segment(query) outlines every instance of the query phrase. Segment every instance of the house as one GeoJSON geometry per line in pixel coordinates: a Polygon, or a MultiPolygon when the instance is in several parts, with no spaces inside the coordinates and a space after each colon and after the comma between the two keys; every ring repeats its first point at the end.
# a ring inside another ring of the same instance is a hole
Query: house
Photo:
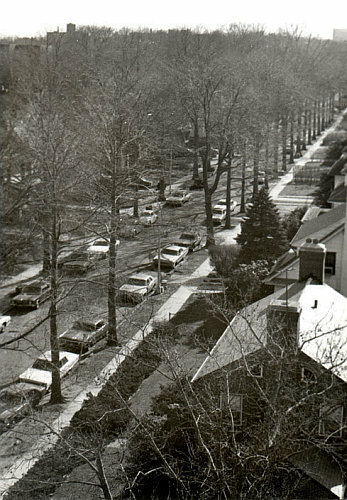
{"type": "Polygon", "coordinates": [[[291,464],[290,474],[300,471],[300,498],[344,498],[344,479],[342,471],[342,457],[345,452],[347,376],[347,298],[326,283],[324,273],[326,249],[323,243],[309,242],[300,248],[299,261],[299,279],[241,310],[233,319],[192,379],[194,384],[210,384],[211,390],[220,395],[220,400],[227,399],[229,411],[235,424],[235,431],[249,439],[250,429],[258,429],[255,435],[263,438],[266,431],[267,448],[277,447],[280,459],[291,464]],[[305,496],[302,489],[310,493],[305,496]]]}

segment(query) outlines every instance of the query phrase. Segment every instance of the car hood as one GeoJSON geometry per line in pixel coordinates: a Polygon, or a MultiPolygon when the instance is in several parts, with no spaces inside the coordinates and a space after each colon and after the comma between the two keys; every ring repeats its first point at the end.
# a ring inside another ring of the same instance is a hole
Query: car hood
{"type": "Polygon", "coordinates": [[[91,264],[90,263],[87,259],[86,261],[82,260],[71,260],[73,261],[69,261],[64,264],[67,267],[87,267],[91,264]]]}
{"type": "Polygon", "coordinates": [[[109,250],[109,248],[105,246],[106,247],[98,246],[90,246],[87,251],[89,252],[87,253],[107,253],[109,250]]]}
{"type": "Polygon", "coordinates": [[[60,336],[60,338],[68,340],[85,341],[86,341],[96,333],[96,331],[87,331],[75,329],[72,329],[67,331],[60,336]]]}
{"type": "Polygon", "coordinates": [[[186,239],[179,239],[173,244],[176,244],[178,246],[188,246],[192,244],[198,240],[186,239]]]}
{"type": "Polygon", "coordinates": [[[48,387],[50,387],[50,386],[52,382],[52,373],[48,371],[44,370],[41,370],[33,368],[28,368],[25,372],[21,374],[19,380],[25,382],[30,382],[34,383],[48,387]]]}
{"type": "Polygon", "coordinates": [[[18,295],[13,298],[13,301],[18,302],[26,302],[30,301],[35,300],[38,298],[39,298],[39,294],[24,294],[24,293],[18,295]]]}
{"type": "Polygon", "coordinates": [[[145,294],[147,289],[145,288],[147,287],[138,286],[129,284],[125,284],[120,287],[120,291],[130,293],[134,293],[145,294]]]}
{"type": "MultiPolygon", "coordinates": [[[[174,262],[180,256],[176,255],[162,254],[164,253],[160,254],[160,260],[163,261],[174,262]]],[[[155,258],[155,260],[158,260],[159,258],[158,254],[155,258]]]]}

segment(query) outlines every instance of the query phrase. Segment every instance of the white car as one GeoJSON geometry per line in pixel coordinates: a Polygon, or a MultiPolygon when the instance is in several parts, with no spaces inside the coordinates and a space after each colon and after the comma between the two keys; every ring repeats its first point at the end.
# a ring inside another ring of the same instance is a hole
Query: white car
{"type": "Polygon", "coordinates": [[[180,206],[189,201],[192,195],[188,192],[184,190],[177,190],[170,195],[166,197],[166,203],[167,205],[176,206],[180,206]]]}
{"type": "Polygon", "coordinates": [[[0,333],[2,333],[6,327],[11,321],[11,316],[7,315],[0,315],[0,333]]]}
{"type": "Polygon", "coordinates": [[[98,318],[94,319],[81,319],[74,322],[71,328],[62,333],[59,337],[59,344],[60,348],[78,354],[88,351],[91,347],[104,337],[106,336],[107,330],[107,326],[104,320],[98,318]]]}
{"type": "MultiPolygon", "coordinates": [[[[181,262],[183,261],[188,254],[190,248],[186,247],[182,247],[175,245],[170,245],[163,248],[160,253],[160,262],[160,266],[164,268],[165,267],[173,269],[181,262]]],[[[158,266],[159,257],[157,254],[153,259],[154,265],[158,266]]]]}
{"type": "Polygon", "coordinates": [[[153,224],[157,221],[158,217],[158,215],[152,210],[144,210],[141,215],[139,221],[140,219],[140,223],[146,226],[149,226],[153,224]]]}
{"type": "Polygon", "coordinates": [[[138,303],[142,302],[146,296],[150,295],[155,289],[157,285],[157,276],[153,276],[147,273],[137,273],[129,277],[126,283],[121,286],[119,290],[119,295],[123,300],[138,303]]]}
{"type": "MultiPolygon", "coordinates": [[[[95,240],[88,246],[87,251],[90,256],[95,258],[96,259],[100,259],[105,258],[108,256],[109,252],[109,240],[104,238],[99,238],[95,240]]],[[[119,244],[119,240],[116,241],[116,246],[120,245],[119,244]]]]}
{"type": "Polygon", "coordinates": [[[212,219],[213,223],[220,224],[226,219],[226,207],[219,206],[215,206],[213,209],[212,214],[212,219]]]}
{"type": "MultiPolygon", "coordinates": [[[[19,378],[19,382],[25,382],[37,385],[43,387],[47,390],[52,386],[52,374],[51,351],[49,350],[37,358],[33,365],[22,373],[19,378]]],[[[60,351],[59,355],[60,375],[62,377],[66,375],[79,361],[79,355],[77,354],[65,351],[60,351]]]]}
{"type": "MultiPolygon", "coordinates": [[[[226,208],[227,204],[227,200],[225,199],[220,199],[214,206],[214,208],[218,207],[222,207],[226,208]]],[[[236,201],[231,199],[230,202],[230,211],[232,212],[236,209],[237,203],[236,201]]]]}

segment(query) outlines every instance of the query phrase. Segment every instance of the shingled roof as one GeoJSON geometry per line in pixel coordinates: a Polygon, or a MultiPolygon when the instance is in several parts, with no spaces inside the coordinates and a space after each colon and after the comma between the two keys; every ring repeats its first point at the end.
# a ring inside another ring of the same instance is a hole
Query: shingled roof
{"type": "Polygon", "coordinates": [[[333,190],[329,197],[328,201],[329,203],[334,202],[338,203],[336,202],[342,203],[346,202],[347,188],[344,184],[341,184],[333,190]]]}
{"type": "Polygon", "coordinates": [[[345,204],[342,204],[337,207],[326,212],[313,219],[306,222],[301,226],[292,240],[290,245],[297,247],[306,240],[307,237],[313,237],[321,241],[327,236],[339,228],[343,226],[346,214],[346,208],[345,204]]]}
{"type": "Polygon", "coordinates": [[[343,168],[347,163],[347,155],[345,154],[343,154],[338,160],[334,162],[334,163],[327,174],[331,176],[340,175],[343,168]]]}
{"type": "Polygon", "coordinates": [[[215,371],[227,366],[241,358],[259,350],[267,345],[267,308],[273,300],[288,301],[298,303],[301,309],[299,324],[299,348],[308,356],[343,380],[347,382],[347,298],[326,284],[316,284],[297,282],[285,290],[281,289],[241,310],[233,319],[222,335],[193,378],[193,381],[215,371]]]}

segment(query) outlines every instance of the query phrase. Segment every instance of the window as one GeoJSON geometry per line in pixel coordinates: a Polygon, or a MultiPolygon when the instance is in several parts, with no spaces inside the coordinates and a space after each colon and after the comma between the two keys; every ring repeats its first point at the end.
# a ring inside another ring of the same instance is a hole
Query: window
{"type": "Polygon", "coordinates": [[[234,426],[241,426],[242,422],[243,396],[234,394],[220,394],[220,406],[217,410],[222,410],[225,415],[230,415],[233,421],[234,426]]]}
{"type": "Polygon", "coordinates": [[[328,437],[328,436],[335,437],[342,437],[343,417],[343,405],[330,406],[322,404],[320,408],[319,430],[319,434],[328,437]]]}
{"type": "Polygon", "coordinates": [[[335,275],[336,261],[336,253],[334,252],[328,252],[326,253],[325,266],[325,274],[335,275]]]}
{"type": "Polygon", "coordinates": [[[248,366],[247,375],[249,376],[259,378],[263,377],[263,366],[259,363],[257,364],[250,365],[248,366]]]}
{"type": "Polygon", "coordinates": [[[309,383],[315,383],[316,381],[316,376],[314,372],[308,368],[304,367],[303,367],[301,371],[301,378],[302,382],[309,383]]]}

